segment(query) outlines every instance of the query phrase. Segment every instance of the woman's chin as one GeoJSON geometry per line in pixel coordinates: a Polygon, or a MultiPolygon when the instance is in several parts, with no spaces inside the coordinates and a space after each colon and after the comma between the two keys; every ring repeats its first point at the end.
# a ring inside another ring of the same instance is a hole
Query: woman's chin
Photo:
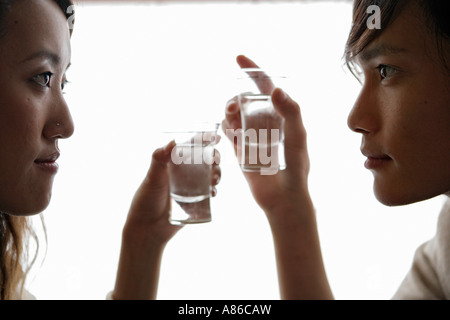
{"type": "Polygon", "coordinates": [[[8,208],[8,207],[4,208],[2,211],[14,216],[31,216],[39,214],[43,212],[48,206],[49,205],[51,196],[47,197],[42,199],[40,199],[37,201],[30,201],[26,204],[12,205],[8,208]]]}

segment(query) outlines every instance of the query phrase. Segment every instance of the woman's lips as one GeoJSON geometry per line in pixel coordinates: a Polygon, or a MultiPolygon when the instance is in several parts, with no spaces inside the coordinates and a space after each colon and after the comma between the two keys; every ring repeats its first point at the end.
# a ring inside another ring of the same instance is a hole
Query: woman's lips
{"type": "Polygon", "coordinates": [[[55,173],[57,172],[59,167],[56,161],[59,157],[61,155],[57,152],[47,156],[37,159],[34,162],[39,168],[51,173],[55,173]]]}
{"type": "Polygon", "coordinates": [[[384,166],[389,163],[392,159],[390,158],[367,158],[367,159],[365,163],[365,167],[370,170],[373,170],[378,169],[384,166]]]}

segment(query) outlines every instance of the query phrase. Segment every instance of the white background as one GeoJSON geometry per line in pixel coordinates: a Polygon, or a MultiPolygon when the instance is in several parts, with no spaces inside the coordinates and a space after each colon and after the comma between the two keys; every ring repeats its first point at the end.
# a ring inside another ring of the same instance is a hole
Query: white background
{"type": "MultiPolygon", "coordinates": [[[[52,202],[44,214],[48,237],[47,250],[42,239],[41,254],[33,270],[28,289],[39,299],[103,299],[113,287],[119,254],[122,228],[133,195],[147,171],[153,150],[167,143],[159,135],[167,124],[176,120],[197,121],[208,120],[222,122],[226,101],[233,96],[233,79],[238,68],[235,62],[236,54],[246,54],[264,67],[279,70],[289,76],[290,84],[284,89],[300,103],[308,137],[311,162],[310,187],[317,213],[322,246],[328,276],[336,299],[390,299],[408,270],[416,247],[433,236],[442,197],[405,207],[387,208],[378,203],[372,193],[372,174],[363,168],[364,159],[359,150],[361,137],[347,129],[346,119],[361,86],[343,66],[343,51],[351,20],[351,3],[310,3],[266,4],[78,5],[73,42],[73,52],[67,97],[76,126],[75,136],[61,143],[60,171],[55,182],[52,202]]],[[[279,299],[272,239],[266,218],[254,201],[235,161],[230,144],[224,138],[218,148],[222,155],[222,180],[218,188],[218,195],[212,202],[213,222],[203,225],[187,226],[169,242],[163,258],[159,294],[159,299],[279,299]]]]}

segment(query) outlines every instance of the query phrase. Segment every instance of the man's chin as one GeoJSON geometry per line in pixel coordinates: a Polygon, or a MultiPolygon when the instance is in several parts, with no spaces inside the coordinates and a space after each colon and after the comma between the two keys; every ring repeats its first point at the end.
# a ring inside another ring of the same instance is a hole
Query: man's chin
{"type": "Polygon", "coordinates": [[[427,200],[438,196],[438,194],[432,193],[427,193],[417,192],[405,190],[405,188],[395,187],[397,188],[391,188],[381,187],[374,184],[374,193],[377,200],[384,205],[391,207],[398,206],[402,206],[427,200]]]}

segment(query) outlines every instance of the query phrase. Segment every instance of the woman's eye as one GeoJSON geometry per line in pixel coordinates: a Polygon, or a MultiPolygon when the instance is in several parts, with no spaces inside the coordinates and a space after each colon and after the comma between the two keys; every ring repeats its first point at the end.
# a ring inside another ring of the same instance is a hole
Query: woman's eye
{"type": "Polygon", "coordinates": [[[69,81],[65,80],[61,83],[61,89],[64,93],[64,89],[66,88],[66,85],[70,83],[69,81]]]}
{"type": "Polygon", "coordinates": [[[33,81],[37,84],[43,87],[50,87],[50,84],[51,78],[53,75],[54,74],[50,72],[47,72],[43,73],[33,77],[33,81]]]}
{"type": "Polygon", "coordinates": [[[398,71],[394,68],[386,65],[380,65],[376,68],[379,70],[382,81],[383,80],[390,78],[391,76],[397,72],[398,71]]]}

